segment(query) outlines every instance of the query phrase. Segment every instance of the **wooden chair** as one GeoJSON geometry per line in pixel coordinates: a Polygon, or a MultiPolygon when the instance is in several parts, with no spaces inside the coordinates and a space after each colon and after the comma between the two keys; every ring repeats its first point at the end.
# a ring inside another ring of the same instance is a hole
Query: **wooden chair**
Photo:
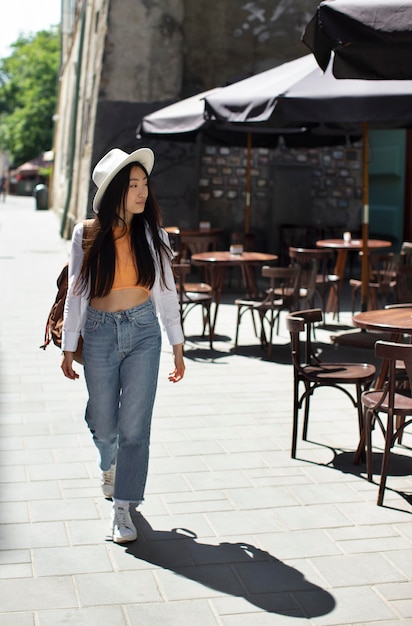
{"type": "Polygon", "coordinates": [[[407,265],[408,265],[412,264],[412,242],[405,241],[402,243],[400,255],[401,253],[401,263],[407,265]]]}
{"type": "Polygon", "coordinates": [[[355,459],[358,463],[366,441],[366,452],[367,474],[368,479],[371,483],[373,479],[372,441],[372,431],[377,424],[380,428],[385,440],[381,469],[381,475],[377,500],[377,505],[382,506],[388,471],[390,452],[406,426],[412,423],[412,399],[409,391],[408,395],[396,391],[398,382],[397,371],[397,362],[403,361],[409,380],[409,387],[412,380],[412,345],[382,341],[377,341],[375,345],[375,356],[388,361],[389,366],[387,379],[383,389],[365,391],[362,395],[362,403],[365,409],[364,424],[363,432],[355,459]],[[381,414],[386,415],[386,427],[384,419],[381,414]],[[409,415],[410,419],[406,420],[409,415]]]}
{"type": "Polygon", "coordinates": [[[357,410],[360,437],[363,429],[363,420],[361,400],[362,391],[369,388],[377,370],[374,365],[366,363],[324,362],[319,359],[315,354],[311,339],[314,324],[323,320],[321,309],[312,309],[293,312],[287,315],[286,322],[291,338],[291,346],[294,377],[293,410],[293,423],[291,457],[296,458],[299,410],[304,407],[303,440],[307,439],[308,426],[310,407],[310,400],[314,392],[321,387],[329,387],[340,390],[348,396],[357,410]],[[355,386],[355,394],[351,393],[345,386],[350,385],[355,386]],[[303,386],[303,393],[300,392],[301,382],[303,386]],[[303,332],[305,339],[300,339],[303,332]]]}
{"type": "Polygon", "coordinates": [[[397,304],[412,302],[412,264],[404,263],[399,266],[397,274],[395,290],[395,298],[397,304]]]}
{"type": "Polygon", "coordinates": [[[235,352],[237,349],[240,325],[243,316],[247,311],[251,312],[255,335],[260,337],[261,345],[267,347],[267,357],[271,357],[272,350],[273,330],[276,323],[279,332],[279,326],[280,312],[284,310],[291,311],[298,308],[299,294],[299,285],[300,267],[274,267],[264,266],[262,269],[262,277],[269,278],[270,284],[262,300],[254,300],[236,299],[235,304],[237,307],[237,319],[235,339],[235,352]],[[255,318],[255,312],[259,315],[259,336],[258,334],[255,318]],[[268,327],[268,338],[265,327],[268,327]]]}
{"type": "Polygon", "coordinates": [[[191,268],[191,264],[186,262],[184,263],[175,263],[173,266],[176,278],[176,286],[178,294],[182,327],[184,328],[184,321],[191,310],[197,306],[202,307],[203,325],[202,335],[204,335],[208,326],[209,330],[210,348],[213,349],[213,329],[211,323],[211,304],[213,300],[212,287],[205,283],[193,283],[186,280],[191,268]]]}
{"type": "MultiPolygon", "coordinates": [[[[377,309],[379,300],[384,308],[391,294],[395,299],[395,292],[397,281],[397,275],[400,261],[399,256],[393,253],[387,253],[383,254],[375,253],[370,255],[370,279],[368,283],[368,296],[369,304],[371,309],[377,309]]],[[[350,279],[349,283],[352,289],[352,316],[355,310],[357,296],[361,289],[362,281],[358,279],[350,279]]]]}
{"type": "Polygon", "coordinates": [[[210,251],[216,249],[220,239],[220,234],[214,234],[216,233],[208,234],[207,233],[200,235],[180,235],[180,242],[181,254],[183,258],[189,258],[193,254],[210,251]]]}
{"type": "Polygon", "coordinates": [[[317,249],[298,247],[289,247],[289,256],[292,264],[308,265],[312,261],[317,261],[317,269],[314,287],[312,296],[310,285],[309,292],[309,298],[306,298],[306,307],[311,309],[314,305],[314,298],[316,294],[319,297],[323,313],[325,316],[327,299],[331,288],[335,293],[333,315],[339,320],[340,301],[339,300],[341,285],[341,280],[339,276],[329,272],[329,265],[332,253],[329,249],[317,249]]]}

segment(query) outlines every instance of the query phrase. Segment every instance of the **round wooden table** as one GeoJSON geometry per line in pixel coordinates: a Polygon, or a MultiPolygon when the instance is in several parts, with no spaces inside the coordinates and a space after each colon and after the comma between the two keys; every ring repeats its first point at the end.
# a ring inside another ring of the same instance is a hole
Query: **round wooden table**
{"type": "Polygon", "coordinates": [[[254,271],[254,267],[273,263],[278,259],[278,255],[258,252],[244,252],[240,254],[233,254],[228,251],[212,251],[193,254],[190,261],[195,265],[207,267],[210,273],[212,286],[214,295],[215,308],[212,325],[214,331],[216,320],[218,307],[220,302],[223,288],[226,268],[235,266],[240,267],[244,284],[249,297],[257,297],[257,286],[254,271]]]}
{"type": "MultiPolygon", "coordinates": [[[[340,289],[344,276],[348,252],[358,251],[359,252],[363,250],[363,243],[362,239],[352,239],[349,241],[345,241],[343,239],[329,239],[319,240],[316,242],[316,246],[322,248],[327,248],[336,250],[337,254],[335,266],[333,273],[340,278],[340,289]]],[[[367,241],[368,252],[381,249],[392,247],[392,242],[387,240],[369,239],[367,241]]],[[[327,311],[334,311],[335,304],[336,292],[331,288],[328,301],[327,311]]]]}
{"type": "MultiPolygon", "coordinates": [[[[401,342],[403,334],[408,334],[412,335],[412,307],[399,307],[395,308],[372,310],[359,313],[353,316],[352,321],[355,326],[364,330],[384,332],[390,333],[390,340],[396,342],[401,342]]],[[[376,388],[382,388],[387,374],[388,363],[383,361],[376,383],[376,388]]]]}

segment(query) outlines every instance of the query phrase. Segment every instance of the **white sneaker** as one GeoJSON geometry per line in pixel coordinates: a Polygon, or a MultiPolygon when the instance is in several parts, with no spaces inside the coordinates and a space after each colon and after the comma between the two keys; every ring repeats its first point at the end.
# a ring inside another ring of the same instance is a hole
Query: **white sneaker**
{"type": "Polygon", "coordinates": [[[112,538],[115,543],[121,544],[131,542],[137,540],[137,531],[133,523],[130,515],[129,508],[117,505],[114,504],[112,512],[112,538]]]}
{"type": "Polygon", "coordinates": [[[116,465],[112,465],[108,471],[103,471],[101,475],[101,486],[103,494],[107,499],[113,497],[115,480],[116,465]]]}

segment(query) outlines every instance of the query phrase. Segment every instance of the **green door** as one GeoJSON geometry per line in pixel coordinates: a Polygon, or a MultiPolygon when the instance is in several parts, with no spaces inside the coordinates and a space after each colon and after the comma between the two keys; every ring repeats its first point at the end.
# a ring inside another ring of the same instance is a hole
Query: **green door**
{"type": "Polygon", "coordinates": [[[394,243],[395,252],[399,250],[404,237],[405,173],[406,143],[406,130],[369,130],[369,203],[370,207],[369,224],[369,231],[371,236],[384,239],[391,239],[394,243]]]}

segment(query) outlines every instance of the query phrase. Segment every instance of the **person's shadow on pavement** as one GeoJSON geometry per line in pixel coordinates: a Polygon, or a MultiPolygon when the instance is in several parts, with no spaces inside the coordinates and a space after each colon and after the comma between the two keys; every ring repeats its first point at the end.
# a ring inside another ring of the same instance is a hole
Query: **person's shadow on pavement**
{"type": "Polygon", "coordinates": [[[332,595],[320,587],[306,580],[302,573],[252,545],[241,543],[222,543],[218,545],[198,543],[196,534],[186,529],[173,529],[169,531],[155,531],[140,513],[136,513],[133,518],[138,531],[138,541],[128,544],[126,552],[134,557],[176,573],[176,574],[228,595],[242,597],[250,603],[268,612],[297,617],[305,619],[330,613],[335,608],[335,601],[332,595]]]}

